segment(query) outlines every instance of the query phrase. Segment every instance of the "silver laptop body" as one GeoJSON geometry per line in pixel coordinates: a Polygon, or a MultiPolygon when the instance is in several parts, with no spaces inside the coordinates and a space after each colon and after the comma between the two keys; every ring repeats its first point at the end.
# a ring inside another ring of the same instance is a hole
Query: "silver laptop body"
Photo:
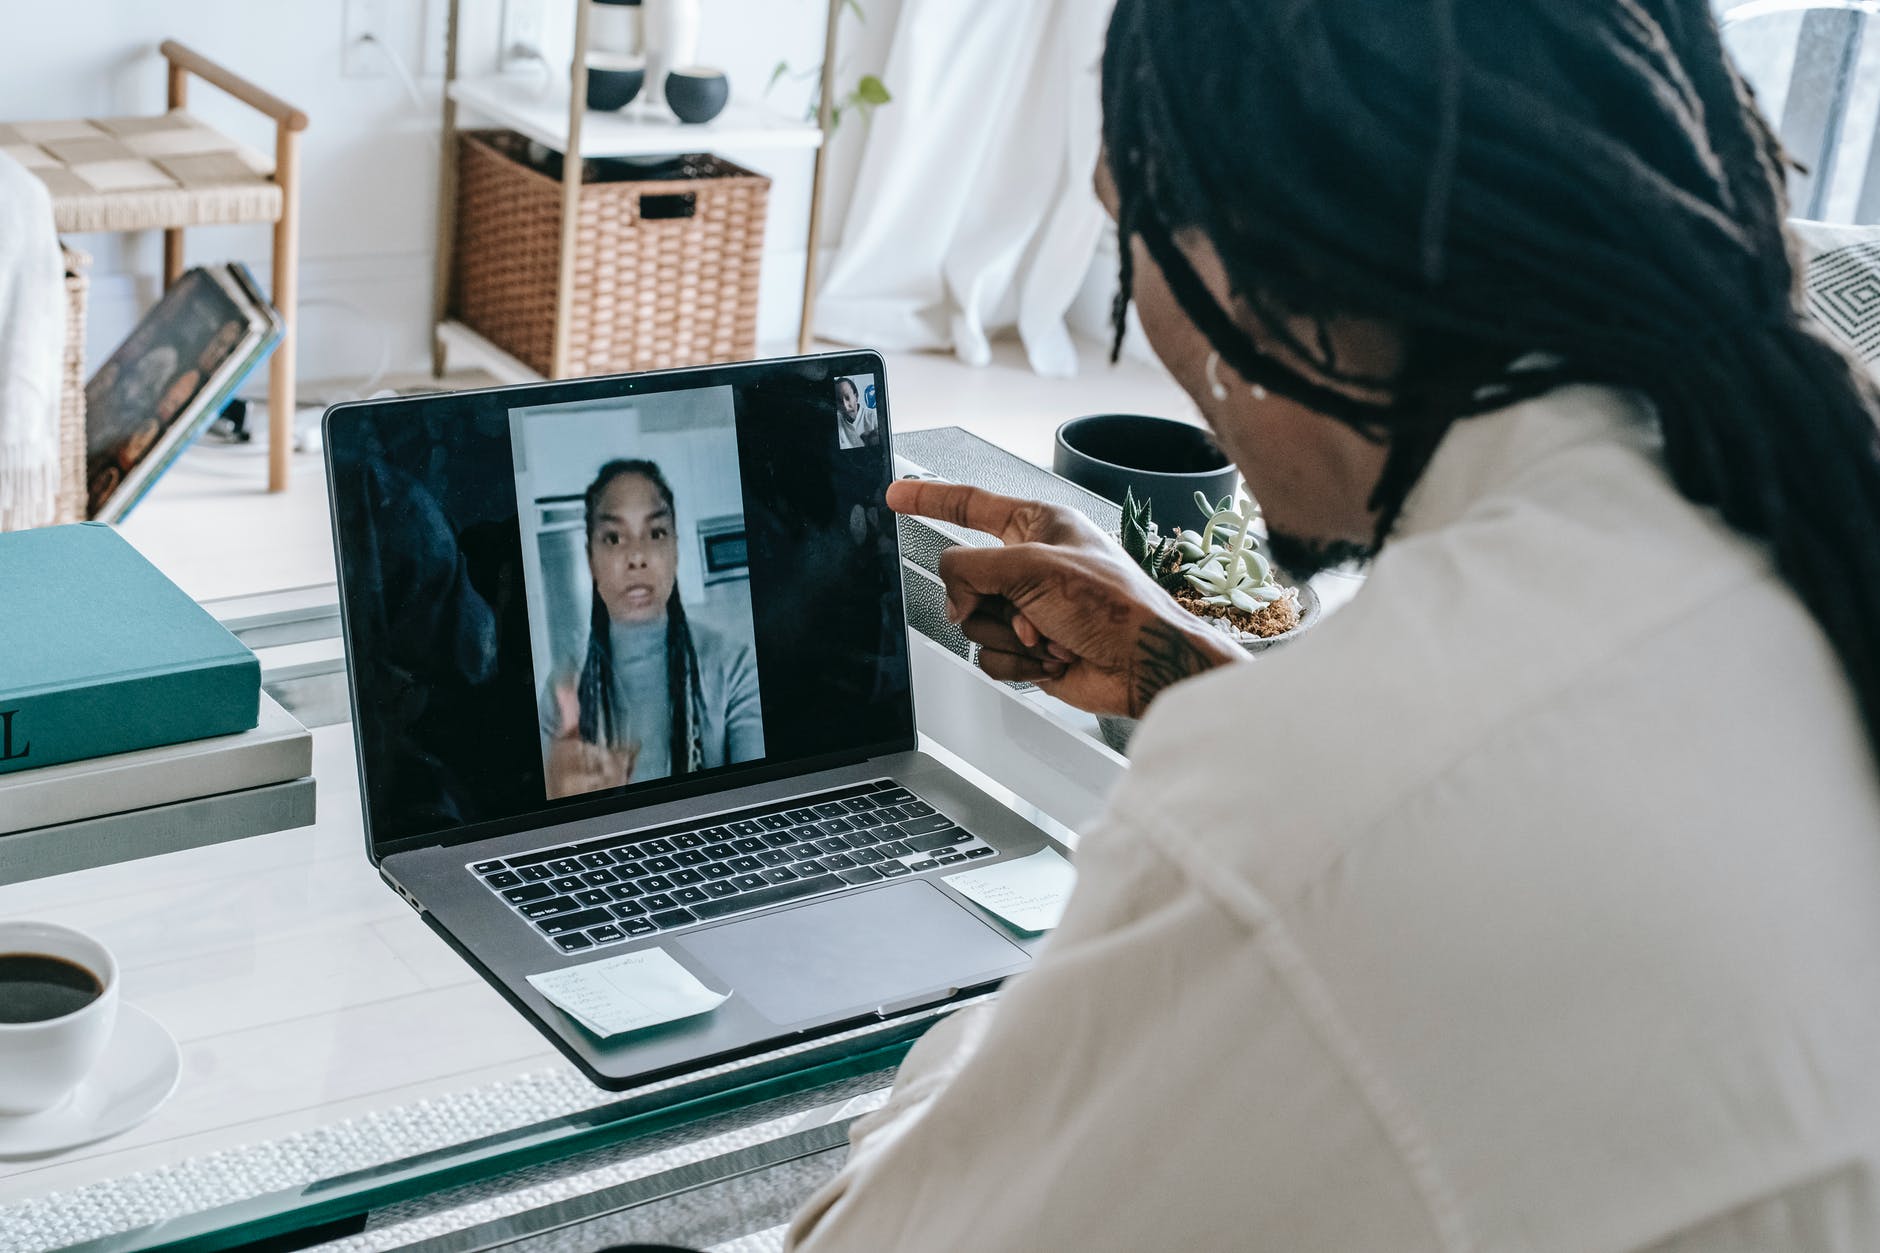
{"type": "Polygon", "coordinates": [[[935,1008],[982,993],[1027,967],[1038,938],[1012,929],[946,884],[947,874],[1032,854],[1052,841],[917,747],[895,523],[881,502],[893,468],[885,368],[876,353],[856,352],[338,405],[326,413],[324,434],[368,854],[386,883],[599,1086],[622,1089],[882,1023],[926,1024],[935,1008]],[[657,946],[727,1000],[708,1013],[603,1039],[545,998],[527,977],[657,946]]]}

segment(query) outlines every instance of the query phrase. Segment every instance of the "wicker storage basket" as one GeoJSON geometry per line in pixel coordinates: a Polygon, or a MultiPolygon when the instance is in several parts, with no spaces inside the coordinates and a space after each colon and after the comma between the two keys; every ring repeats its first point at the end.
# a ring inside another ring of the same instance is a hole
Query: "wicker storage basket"
{"type": "Polygon", "coordinates": [[[85,366],[89,255],[67,247],[64,252],[66,303],[65,345],[61,379],[59,481],[55,521],[61,523],[84,521],[87,512],[86,469],[87,445],[86,431],[85,366]]]}
{"type": "MultiPolygon", "coordinates": [[[[769,179],[714,156],[685,156],[672,177],[643,181],[584,181],[580,190],[564,378],[745,359],[755,354],[758,292],[769,179]]],[[[562,192],[560,181],[526,163],[524,137],[505,131],[468,131],[460,136],[452,308],[458,319],[536,371],[553,376],[562,192]]]]}

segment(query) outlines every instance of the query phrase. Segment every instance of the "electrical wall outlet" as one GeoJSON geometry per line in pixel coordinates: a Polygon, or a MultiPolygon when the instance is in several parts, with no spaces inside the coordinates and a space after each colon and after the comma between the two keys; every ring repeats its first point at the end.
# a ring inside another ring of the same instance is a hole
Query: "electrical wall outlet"
{"type": "Polygon", "coordinates": [[[385,76],[389,71],[383,50],[391,38],[391,0],[345,0],[343,7],[342,38],[342,78],[369,78],[385,76]],[[378,41],[381,47],[371,47],[371,41],[378,41]]]}
{"type": "Polygon", "coordinates": [[[502,35],[499,47],[499,67],[506,71],[521,63],[525,65],[542,56],[545,48],[548,0],[502,0],[502,35]]]}

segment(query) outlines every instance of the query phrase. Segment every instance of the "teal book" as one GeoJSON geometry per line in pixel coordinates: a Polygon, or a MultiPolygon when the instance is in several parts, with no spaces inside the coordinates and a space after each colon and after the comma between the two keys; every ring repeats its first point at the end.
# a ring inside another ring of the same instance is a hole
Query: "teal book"
{"type": "Polygon", "coordinates": [[[0,534],[0,774],[248,730],[258,722],[260,671],[256,656],[104,523],[79,524],[0,534]]]}

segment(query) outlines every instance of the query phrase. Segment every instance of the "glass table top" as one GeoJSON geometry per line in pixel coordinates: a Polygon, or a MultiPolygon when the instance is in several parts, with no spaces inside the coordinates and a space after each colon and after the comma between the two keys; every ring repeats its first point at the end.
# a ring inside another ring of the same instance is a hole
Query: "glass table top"
{"type": "MultiPolygon", "coordinates": [[[[801,1164],[840,1156],[848,1122],[881,1102],[900,1056],[942,1011],[928,1011],[623,1093],[595,1089],[380,882],[364,854],[336,615],[330,586],[210,605],[262,657],[265,688],[312,730],[318,814],[314,825],[0,887],[0,915],[64,922],[98,935],[120,958],[124,998],[166,1026],[182,1048],[179,1088],[147,1122],[114,1138],[46,1157],[0,1161],[0,1250],[228,1249],[291,1232],[354,1232],[370,1214],[378,1243],[347,1248],[392,1248],[395,1229],[434,1233],[453,1224],[514,1233],[567,1219],[557,1205],[625,1208],[739,1179],[736,1211],[782,1221],[821,1176],[801,1164]]],[[[985,679],[958,659],[917,639],[916,684],[928,748],[1058,835],[1094,814],[1123,763],[1094,740],[1094,724],[985,679]],[[949,754],[946,742],[968,744],[968,756],[949,754]]]]}

